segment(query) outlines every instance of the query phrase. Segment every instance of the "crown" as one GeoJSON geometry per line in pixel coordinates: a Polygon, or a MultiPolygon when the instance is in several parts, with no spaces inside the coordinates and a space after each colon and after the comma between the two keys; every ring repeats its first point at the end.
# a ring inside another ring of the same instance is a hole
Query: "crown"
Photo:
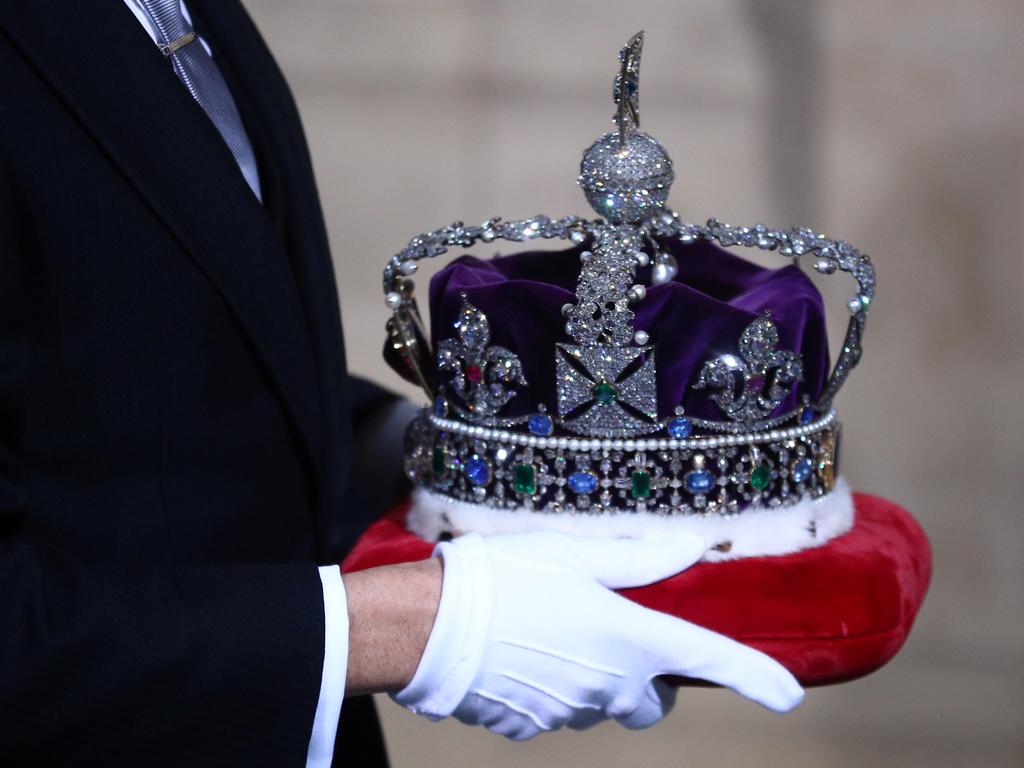
{"type": "MultiPolygon", "coordinates": [[[[460,222],[414,238],[384,269],[384,293],[390,311],[384,357],[400,375],[420,386],[431,400],[407,432],[406,467],[432,531],[501,526],[524,517],[529,525],[563,525],[566,518],[710,520],[752,519],[765,511],[800,510],[794,520],[819,544],[846,524],[832,520],[822,532],[816,503],[836,491],[839,424],[832,401],[860,358],[864,325],[876,288],[871,260],[848,243],[803,228],[733,227],[712,218],[702,225],[685,223],[666,205],[675,170],[660,142],[639,130],[639,69],[644,33],[638,33],[623,47],[613,87],[615,131],[600,136],[584,153],[578,182],[599,219],[534,217],[513,222],[495,218],[471,227],[460,222]],[[413,279],[419,261],[480,243],[567,240],[568,251],[522,254],[483,261],[463,256],[433,278],[430,315],[439,338],[433,347],[416,303],[413,279]],[[844,343],[830,373],[820,296],[797,266],[805,258],[821,274],[850,273],[857,283],[844,343]],[[780,270],[761,269],[724,250],[731,245],[776,252],[792,264],[780,270]]],[[[755,541],[749,553],[772,553],[755,541]]]]}

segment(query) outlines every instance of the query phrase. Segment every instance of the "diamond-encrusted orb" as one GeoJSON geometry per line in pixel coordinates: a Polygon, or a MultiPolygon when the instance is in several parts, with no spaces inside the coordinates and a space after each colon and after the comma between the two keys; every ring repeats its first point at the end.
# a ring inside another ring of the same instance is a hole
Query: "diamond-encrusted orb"
{"type": "Polygon", "coordinates": [[[590,204],[601,217],[613,223],[637,223],[650,217],[665,205],[674,176],[672,161],[659,142],[647,134],[635,131],[621,141],[618,133],[608,133],[596,140],[584,153],[578,180],[590,204]]]}

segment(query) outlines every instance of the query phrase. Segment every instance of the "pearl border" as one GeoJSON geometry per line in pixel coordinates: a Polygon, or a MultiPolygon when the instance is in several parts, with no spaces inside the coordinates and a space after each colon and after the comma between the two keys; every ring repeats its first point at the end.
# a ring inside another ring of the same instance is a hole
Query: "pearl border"
{"type": "Polygon", "coordinates": [[[827,429],[837,420],[837,412],[833,409],[817,420],[801,426],[760,432],[685,438],[600,439],[596,438],[570,438],[562,436],[538,436],[466,424],[461,421],[442,418],[430,413],[429,418],[433,426],[439,430],[499,443],[539,448],[553,448],[572,451],[600,451],[609,450],[632,451],[718,448],[723,446],[746,445],[770,443],[802,437],[827,429]]]}

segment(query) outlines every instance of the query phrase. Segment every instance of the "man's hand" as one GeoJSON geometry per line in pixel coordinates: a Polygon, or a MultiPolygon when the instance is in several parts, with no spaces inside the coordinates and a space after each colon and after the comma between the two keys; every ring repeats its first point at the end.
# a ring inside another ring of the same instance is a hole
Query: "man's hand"
{"type": "Polygon", "coordinates": [[[705,545],[700,538],[686,532],[665,539],[604,539],[573,537],[551,531],[488,537],[470,534],[436,547],[444,562],[443,585],[435,622],[412,681],[391,697],[404,707],[435,720],[451,715],[468,724],[479,724],[515,740],[563,727],[584,728],[605,719],[615,719],[630,729],[651,726],[671,710],[677,690],[658,678],[663,675],[677,675],[706,680],[729,688],[779,713],[793,709],[802,701],[803,691],[789,672],[769,657],[719,634],[638,605],[610,590],[653,583],[687,568],[701,558],[705,545]]]}

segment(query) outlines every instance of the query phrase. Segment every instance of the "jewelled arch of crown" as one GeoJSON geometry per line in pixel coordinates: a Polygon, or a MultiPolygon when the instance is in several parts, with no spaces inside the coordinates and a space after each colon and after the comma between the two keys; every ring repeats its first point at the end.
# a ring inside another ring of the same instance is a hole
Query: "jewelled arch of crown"
{"type": "Polygon", "coordinates": [[[826,494],[834,487],[839,428],[832,401],[861,356],[861,343],[868,310],[875,294],[875,271],[869,258],[850,245],[805,228],[733,227],[713,218],[702,225],[685,223],[665,204],[674,175],[671,160],[657,140],[639,130],[639,66],[644,33],[637,33],[620,52],[620,68],[613,85],[616,130],[598,138],[584,154],[578,181],[600,219],[534,217],[513,222],[495,218],[472,227],[459,222],[412,239],[384,268],[384,296],[390,310],[384,356],[401,375],[422,387],[434,403],[423,410],[407,432],[406,470],[412,480],[444,498],[502,508],[554,512],[651,511],[666,514],[737,514],[747,509],[791,505],[826,494]],[[803,375],[801,356],[780,346],[779,333],[769,311],[752,322],[736,340],[735,351],[708,359],[692,388],[706,391],[722,412],[722,420],[692,419],[678,405],[671,417],[660,417],[656,388],[656,350],[645,330],[635,328],[632,306],[645,299],[646,287],[636,282],[637,268],[650,265],[654,284],[672,281],[678,269],[673,257],[658,244],[672,239],[687,245],[702,240],[775,252],[798,263],[806,255],[822,275],[842,271],[854,276],[859,290],[847,303],[851,316],[840,354],[819,398],[784,414],[772,415],[803,375]],[[513,418],[503,413],[530,376],[514,352],[491,343],[490,320],[464,296],[451,336],[440,341],[433,355],[416,303],[412,278],[420,260],[445,254],[449,249],[502,240],[521,242],[541,238],[585,243],[574,302],[563,307],[567,340],[553,342],[557,378],[555,411],[540,403],[533,414],[513,418]]]}

